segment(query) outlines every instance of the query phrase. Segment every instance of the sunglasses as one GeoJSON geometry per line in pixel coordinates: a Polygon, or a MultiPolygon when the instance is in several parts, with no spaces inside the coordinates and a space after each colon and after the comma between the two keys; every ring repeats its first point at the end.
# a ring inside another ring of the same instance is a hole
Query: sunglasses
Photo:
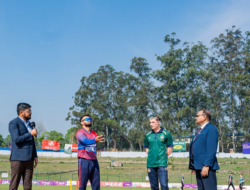
{"type": "Polygon", "coordinates": [[[150,117],[158,117],[155,115],[150,115],[150,117]]]}
{"type": "Polygon", "coordinates": [[[84,121],[88,121],[92,122],[92,119],[90,118],[85,118],[85,119],[81,121],[83,122],[84,121]]]}

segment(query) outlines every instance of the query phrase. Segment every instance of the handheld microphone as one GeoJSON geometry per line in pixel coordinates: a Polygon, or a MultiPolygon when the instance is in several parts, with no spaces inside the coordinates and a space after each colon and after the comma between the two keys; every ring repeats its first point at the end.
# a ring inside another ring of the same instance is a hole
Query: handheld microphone
{"type": "MultiPolygon", "coordinates": [[[[30,122],[30,127],[33,129],[35,129],[36,125],[35,122],[30,122]]],[[[37,138],[37,135],[34,136],[37,138]]]]}

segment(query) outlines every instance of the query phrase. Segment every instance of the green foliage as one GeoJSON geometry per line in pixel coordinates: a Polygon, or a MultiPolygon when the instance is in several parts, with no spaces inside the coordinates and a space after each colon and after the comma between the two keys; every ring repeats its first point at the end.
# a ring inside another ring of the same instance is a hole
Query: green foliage
{"type": "Polygon", "coordinates": [[[145,133],[150,130],[148,118],[152,113],[158,113],[162,118],[162,127],[170,131],[172,135],[176,137],[180,140],[181,136],[185,136],[194,134],[197,127],[194,118],[195,114],[200,110],[209,110],[212,114],[212,123],[218,127],[220,147],[223,152],[228,151],[231,147],[235,150],[240,149],[242,141],[249,141],[250,137],[249,133],[250,129],[250,91],[249,87],[250,77],[250,32],[246,32],[244,36],[241,31],[234,26],[230,29],[227,29],[225,33],[211,40],[212,47],[210,49],[201,42],[195,44],[184,42],[182,47],[181,40],[177,38],[175,33],[165,36],[164,41],[168,46],[166,53],[156,58],[161,64],[161,68],[152,71],[146,59],[141,57],[134,57],[131,61],[130,69],[132,73],[117,72],[111,65],[101,66],[96,73],[82,77],[80,89],[75,93],[74,102],[66,119],[71,121],[73,127],[68,132],[65,139],[75,142],[75,134],[77,130],[81,128],[79,119],[83,113],[90,113],[94,122],[93,129],[99,133],[105,135],[106,141],[104,145],[98,144],[99,148],[105,148],[109,149],[112,145],[114,149],[130,148],[142,150],[144,137],[145,133]],[[235,138],[234,132],[244,132],[243,138],[239,137],[235,138]],[[233,134],[232,138],[226,135],[230,132],[233,134]]]}
{"type": "Polygon", "coordinates": [[[0,135],[0,146],[3,146],[4,140],[1,134],[0,135]]]}

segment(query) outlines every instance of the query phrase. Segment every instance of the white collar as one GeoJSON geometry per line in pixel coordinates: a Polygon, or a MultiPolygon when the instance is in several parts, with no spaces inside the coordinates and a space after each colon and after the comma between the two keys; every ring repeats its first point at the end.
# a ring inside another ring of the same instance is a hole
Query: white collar
{"type": "Polygon", "coordinates": [[[202,129],[210,122],[208,122],[206,123],[200,127],[202,131],[202,129]]]}

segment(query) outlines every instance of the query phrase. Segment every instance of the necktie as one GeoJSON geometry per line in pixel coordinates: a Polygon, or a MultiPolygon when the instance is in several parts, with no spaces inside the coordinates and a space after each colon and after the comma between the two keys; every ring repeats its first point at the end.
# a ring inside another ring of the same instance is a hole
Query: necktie
{"type": "Polygon", "coordinates": [[[195,140],[200,132],[202,128],[199,128],[197,133],[194,139],[195,140]]]}

